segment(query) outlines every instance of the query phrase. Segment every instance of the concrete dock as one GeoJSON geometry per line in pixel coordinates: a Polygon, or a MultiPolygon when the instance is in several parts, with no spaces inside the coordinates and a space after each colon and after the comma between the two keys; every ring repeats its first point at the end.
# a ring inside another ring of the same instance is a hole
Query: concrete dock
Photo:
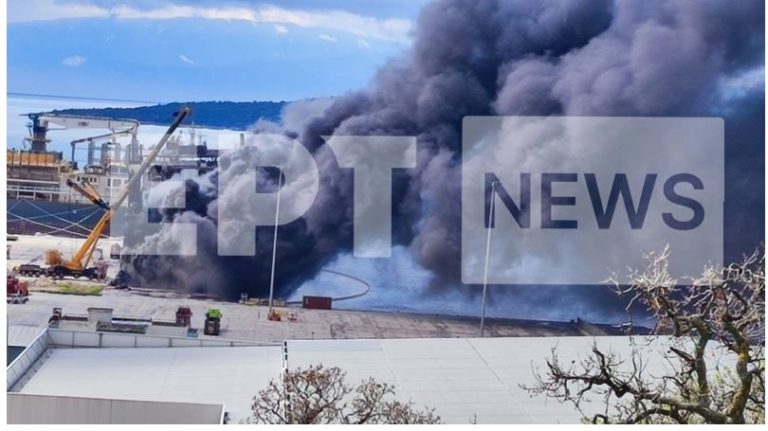
{"type": "MultiPolygon", "coordinates": [[[[192,308],[192,328],[202,328],[206,311],[212,307],[220,309],[223,313],[221,338],[238,340],[278,342],[287,339],[323,339],[476,337],[479,333],[479,322],[475,319],[461,317],[345,310],[312,310],[295,307],[276,309],[285,316],[292,312],[297,320],[276,322],[267,320],[267,306],[254,306],[203,299],[157,297],[105,288],[101,296],[65,295],[32,291],[27,304],[8,304],[8,322],[13,325],[46,326],[53,307],[62,307],[64,314],[75,315],[86,315],[88,307],[102,307],[113,308],[115,316],[137,318],[150,318],[158,320],[173,320],[178,307],[184,305],[192,308]]],[[[576,322],[545,322],[505,320],[492,319],[488,322],[485,335],[496,337],[527,336],[590,335],[576,322]]]]}
{"type": "MultiPolygon", "coordinates": [[[[479,335],[479,319],[468,317],[373,311],[303,309],[298,306],[276,309],[284,316],[280,322],[267,320],[268,308],[264,306],[249,305],[206,299],[192,298],[175,292],[143,290],[123,291],[105,286],[100,296],[67,295],[45,292],[52,285],[65,283],[70,285],[77,283],[71,280],[55,281],[21,277],[31,283],[29,301],[25,304],[8,304],[8,320],[10,324],[45,327],[54,307],[62,307],[64,315],[85,315],[89,307],[113,308],[114,316],[172,321],[179,306],[189,306],[193,314],[191,327],[202,329],[206,311],[210,308],[219,308],[223,314],[221,337],[236,340],[280,342],[287,339],[421,338],[474,337],[479,335]]],[[[581,321],[561,322],[531,321],[507,319],[487,319],[486,336],[493,337],[589,335],[603,335],[615,333],[616,329],[608,325],[597,326],[581,321]]],[[[82,239],[41,236],[19,236],[18,240],[9,242],[11,247],[8,269],[38,258],[46,249],[57,248],[68,257],[76,250],[82,239]]],[[[119,241],[103,239],[98,245],[104,252],[107,260],[110,246],[119,241]]],[[[109,276],[117,272],[116,261],[110,261],[109,276]]]]}

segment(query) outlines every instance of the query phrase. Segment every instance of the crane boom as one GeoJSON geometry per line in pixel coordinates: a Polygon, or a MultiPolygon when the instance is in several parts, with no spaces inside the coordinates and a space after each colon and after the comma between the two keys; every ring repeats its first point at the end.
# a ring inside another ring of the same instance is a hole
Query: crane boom
{"type": "Polygon", "coordinates": [[[131,135],[134,142],[136,139],[138,125],[138,121],[136,127],[122,130],[113,131],[109,133],[83,138],[76,139],[70,142],[71,148],[71,160],[74,164],[75,158],[75,151],[76,145],[86,142],[93,142],[108,138],[113,139],[118,136],[123,135],[131,135]]]}
{"type": "Polygon", "coordinates": [[[32,122],[29,126],[31,135],[24,140],[30,142],[32,151],[43,152],[47,151],[47,145],[50,141],[47,137],[49,123],[58,124],[66,129],[79,128],[108,129],[114,133],[118,131],[130,133],[135,135],[140,124],[138,121],[130,119],[118,119],[102,117],[68,115],[54,112],[36,113],[21,114],[28,117],[32,122]]]}
{"type": "Polygon", "coordinates": [[[116,130],[131,130],[139,127],[139,121],[128,119],[116,119],[104,117],[84,116],[77,116],[65,114],[49,113],[43,113],[41,114],[36,114],[36,119],[45,125],[52,123],[68,128],[90,128],[116,130]]]}
{"type": "Polygon", "coordinates": [[[134,133],[134,131],[130,129],[125,129],[127,130],[122,130],[109,133],[102,134],[74,140],[70,142],[70,145],[74,146],[74,145],[85,142],[101,140],[115,136],[134,133]]]}
{"type": "Polygon", "coordinates": [[[89,200],[96,205],[106,210],[110,209],[109,205],[104,201],[92,187],[86,187],[87,182],[80,185],[70,178],[66,179],[66,184],[78,192],[89,200]]]}
{"type": "Polygon", "coordinates": [[[175,120],[171,125],[162,138],[142,163],[138,169],[121,191],[120,195],[113,205],[113,209],[118,209],[127,198],[131,188],[141,177],[146,171],[175,131],[190,112],[190,108],[185,106],[178,112],[175,120]]]}
{"type": "MultiPolygon", "coordinates": [[[[190,112],[189,107],[185,107],[177,113],[176,118],[170,126],[162,138],[143,162],[128,182],[122,189],[120,194],[112,206],[107,208],[105,212],[74,256],[67,262],[63,262],[63,266],[70,270],[81,271],[85,269],[90,262],[97,242],[106,228],[109,224],[116,210],[118,210],[127,198],[131,188],[136,182],[140,180],[160,151],[178,127],[190,112]]],[[[91,194],[84,190],[80,192],[83,193],[91,199],[91,194]]]]}

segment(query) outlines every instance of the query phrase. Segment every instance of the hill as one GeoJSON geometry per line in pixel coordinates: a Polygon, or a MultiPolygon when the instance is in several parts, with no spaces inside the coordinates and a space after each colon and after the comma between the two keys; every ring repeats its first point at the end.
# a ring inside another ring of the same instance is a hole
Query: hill
{"type": "Polygon", "coordinates": [[[178,111],[183,106],[189,106],[192,111],[189,122],[199,126],[240,130],[244,130],[257,121],[262,119],[275,121],[279,119],[282,108],[289,102],[256,101],[248,102],[205,101],[207,102],[190,102],[184,103],[176,102],[164,104],[127,108],[100,108],[56,110],[54,112],[63,114],[135,119],[142,124],[155,125],[167,125],[171,121],[173,113],[178,111]]]}

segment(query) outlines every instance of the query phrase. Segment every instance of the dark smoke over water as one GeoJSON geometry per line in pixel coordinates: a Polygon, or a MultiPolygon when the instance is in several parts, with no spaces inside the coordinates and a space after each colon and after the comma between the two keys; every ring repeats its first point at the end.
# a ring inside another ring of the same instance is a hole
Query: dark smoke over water
{"type": "MultiPolygon", "coordinates": [[[[314,154],[320,170],[321,186],[315,203],[302,219],[280,228],[276,282],[280,296],[286,296],[352,246],[352,172],[339,169],[322,135],[399,135],[418,136],[418,168],[394,173],[393,244],[406,248],[418,264],[432,274],[428,295],[478,291],[460,283],[460,169],[461,119],[468,115],[692,116],[716,116],[725,118],[726,142],[726,198],[725,209],[726,259],[752,250],[763,237],[764,131],[764,4],[759,1],[490,1],[437,0],[425,6],[417,23],[412,49],[380,68],[368,88],[330,100],[296,102],[286,109],[281,124],[257,123],[255,132],[279,132],[296,138],[314,154]]],[[[216,205],[223,205],[211,187],[229,163],[223,159],[220,171],[187,183],[187,201],[192,210],[166,217],[198,224],[199,255],[192,258],[145,258],[134,261],[134,269],[148,281],[236,299],[243,292],[262,297],[268,292],[272,245],[272,228],[257,228],[256,257],[228,258],[216,256],[216,205]]],[[[537,307],[578,305],[611,315],[622,306],[604,287],[541,287],[533,288],[499,287],[492,292],[498,305],[507,300],[537,307]]],[[[173,241],[172,224],[151,241],[173,241]]],[[[261,171],[258,181],[266,185],[275,182],[261,171]]],[[[251,150],[246,147],[232,156],[236,158],[251,150]]]]}

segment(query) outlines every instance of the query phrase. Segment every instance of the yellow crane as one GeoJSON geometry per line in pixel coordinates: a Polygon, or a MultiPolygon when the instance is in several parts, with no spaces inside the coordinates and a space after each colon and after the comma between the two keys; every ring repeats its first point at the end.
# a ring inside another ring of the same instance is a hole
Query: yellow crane
{"type": "Polygon", "coordinates": [[[182,122],[188,115],[190,111],[189,107],[185,107],[177,113],[174,121],[161,139],[121,191],[116,201],[111,206],[101,198],[96,190],[86,182],[79,184],[71,180],[67,180],[67,184],[86,197],[92,202],[105,210],[101,218],[92,230],[84,242],[70,260],[64,259],[61,252],[57,250],[48,250],[45,254],[46,262],[49,266],[46,271],[53,278],[62,278],[66,276],[83,277],[94,279],[100,276],[94,267],[88,267],[93,257],[97,242],[109,224],[115,213],[127,198],[131,188],[143,175],[171,136],[182,122]]]}

